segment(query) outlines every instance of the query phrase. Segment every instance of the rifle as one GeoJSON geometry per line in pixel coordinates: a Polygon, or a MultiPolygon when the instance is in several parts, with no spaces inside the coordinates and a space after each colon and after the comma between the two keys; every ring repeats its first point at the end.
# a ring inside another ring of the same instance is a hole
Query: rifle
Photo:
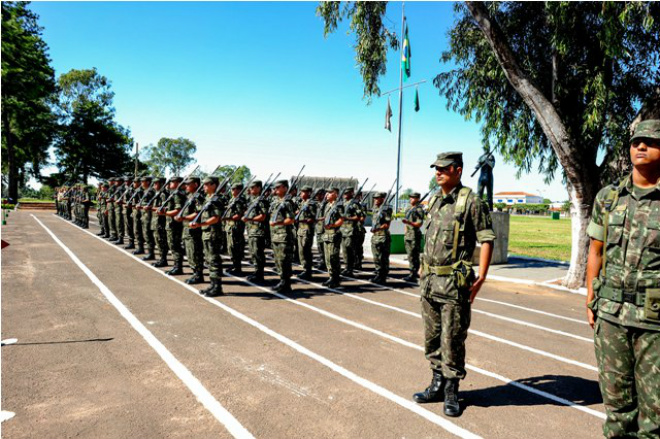
{"type": "MultiPolygon", "coordinates": [[[[155,200],[165,191],[171,180],[171,176],[161,187],[148,202],[145,207],[146,210],[150,209],[155,200]]],[[[147,195],[147,191],[143,196],[140,201],[140,204],[142,204],[147,195]]],[[[154,183],[155,181],[157,179],[154,179],[154,183]]]]}
{"type": "MultiPolygon", "coordinates": [[[[200,183],[199,187],[197,189],[193,195],[193,196],[189,197],[188,199],[180,211],[174,216],[175,220],[180,219],[183,215],[183,213],[190,205],[197,196],[197,195],[201,193],[203,189],[203,184],[200,183]]],[[[216,169],[212,172],[216,172],[218,168],[217,166],[216,169]]]]}
{"type": "MultiPolygon", "coordinates": [[[[389,205],[395,197],[396,195],[396,193],[390,195],[388,192],[388,197],[387,197],[385,202],[384,205],[389,205]]],[[[401,190],[402,186],[398,186],[397,188],[397,192],[399,192],[401,190]]]]}
{"type": "MultiPolygon", "coordinates": [[[[316,198],[319,194],[321,190],[325,190],[326,181],[324,178],[323,181],[320,187],[313,189],[313,193],[311,195],[309,200],[308,201],[296,215],[295,220],[297,222],[299,222],[302,215],[309,210],[310,203],[311,201],[315,201],[316,198]]],[[[331,184],[333,180],[334,182],[334,177],[331,181],[331,184]]]]}
{"type": "Polygon", "coordinates": [[[306,165],[303,165],[297,176],[293,180],[290,188],[275,212],[273,216],[275,220],[277,219],[285,203],[285,202],[289,201],[293,197],[291,193],[293,189],[297,186],[302,178],[301,174],[304,169],[306,165]]]}
{"type": "MultiPolygon", "coordinates": [[[[128,193],[128,190],[125,190],[123,194],[119,200],[117,200],[118,203],[122,203],[128,193]]],[[[141,173],[134,178],[136,179],[145,175],[147,171],[144,169],[141,173]]],[[[137,191],[135,191],[132,195],[128,202],[124,203],[126,204],[130,204],[137,191]]],[[[130,184],[129,186],[125,186],[127,189],[130,188],[130,184]]]]}
{"type": "MultiPolygon", "coordinates": [[[[177,191],[173,191],[163,203],[159,208],[157,212],[158,214],[162,213],[165,207],[173,197],[176,192],[177,191]]],[[[199,165],[198,165],[181,181],[184,181],[192,175],[199,167],[199,165]]]]}
{"type": "MultiPolygon", "coordinates": [[[[139,202],[135,204],[141,205],[144,200],[149,192],[153,187],[158,177],[154,177],[148,188],[144,191],[144,193],[141,197],[139,202]]],[[[132,196],[128,201],[128,202],[125,204],[130,205],[135,197],[138,193],[136,189],[134,193],[132,196]]]]}
{"type": "Polygon", "coordinates": [[[273,179],[269,181],[267,180],[258,198],[251,203],[243,217],[246,218],[251,218],[251,215],[254,210],[259,202],[263,200],[266,192],[272,185],[277,179],[281,173],[280,171],[273,179]]]}
{"type": "Polygon", "coordinates": [[[475,167],[475,171],[471,174],[471,177],[475,177],[473,176],[486,164],[487,160],[493,153],[494,152],[490,151],[486,154],[484,161],[479,164],[475,167]]]}
{"type": "Polygon", "coordinates": [[[256,176],[253,176],[244,186],[237,196],[232,198],[223,212],[221,216],[221,220],[227,220],[231,218],[227,216],[227,215],[235,205],[236,203],[245,192],[250,186],[251,182],[255,180],[256,176]]]}

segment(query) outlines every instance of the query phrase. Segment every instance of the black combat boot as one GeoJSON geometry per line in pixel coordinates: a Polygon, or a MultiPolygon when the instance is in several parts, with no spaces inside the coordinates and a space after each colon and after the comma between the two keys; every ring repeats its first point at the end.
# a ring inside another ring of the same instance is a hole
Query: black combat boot
{"type": "Polygon", "coordinates": [[[206,297],[216,297],[222,295],[223,293],[222,287],[220,281],[216,279],[211,279],[211,284],[209,288],[202,290],[201,294],[206,297]]]}
{"type": "Polygon", "coordinates": [[[327,285],[325,285],[329,288],[333,288],[332,289],[340,287],[341,283],[338,277],[336,278],[331,278],[327,285]]]}
{"type": "Polygon", "coordinates": [[[417,279],[418,279],[416,274],[410,273],[410,274],[402,278],[402,280],[406,282],[413,283],[417,284],[417,279]]]}
{"type": "Polygon", "coordinates": [[[289,293],[293,290],[291,290],[290,282],[286,281],[282,281],[276,285],[273,289],[275,291],[281,293],[289,293]]]}
{"type": "Polygon", "coordinates": [[[134,240],[129,238],[128,245],[123,248],[127,250],[134,249],[135,249],[135,247],[134,240]]]}
{"type": "Polygon", "coordinates": [[[352,269],[345,269],[341,271],[341,275],[344,276],[350,277],[354,277],[354,274],[352,269]]]}
{"type": "Polygon", "coordinates": [[[297,275],[297,278],[303,280],[308,280],[306,281],[312,280],[313,277],[312,274],[311,270],[307,270],[297,275]]]}
{"type": "Polygon", "coordinates": [[[138,243],[137,249],[132,252],[133,255],[137,255],[144,254],[144,247],[142,243],[138,243]]]}
{"type": "Polygon", "coordinates": [[[445,384],[444,407],[444,415],[451,417],[457,417],[461,414],[458,396],[459,384],[459,379],[447,379],[445,384]]]}
{"type": "Polygon", "coordinates": [[[264,278],[263,273],[255,272],[255,273],[250,275],[245,279],[250,282],[258,284],[262,284],[264,282],[264,278]]]}
{"type": "Polygon", "coordinates": [[[387,283],[384,277],[376,276],[370,280],[373,283],[380,285],[386,285],[387,283]]]}
{"type": "Polygon", "coordinates": [[[154,260],[156,259],[154,251],[154,249],[148,249],[148,250],[147,254],[143,257],[142,258],[143,261],[154,260]]]}
{"type": "Polygon", "coordinates": [[[176,275],[180,275],[184,274],[184,273],[181,262],[175,262],[173,268],[165,273],[172,276],[176,275]]]}
{"type": "Polygon", "coordinates": [[[442,401],[444,397],[444,393],[445,379],[440,371],[434,370],[433,373],[433,378],[431,384],[422,392],[416,393],[412,396],[414,401],[421,404],[425,403],[436,402],[442,401]]]}
{"type": "Polygon", "coordinates": [[[168,265],[167,258],[165,257],[161,257],[158,261],[152,264],[152,266],[160,268],[163,267],[167,267],[168,265]]]}
{"type": "Polygon", "coordinates": [[[100,232],[95,235],[100,236],[105,236],[106,234],[107,233],[103,230],[100,231],[100,232]]]}
{"type": "Polygon", "coordinates": [[[235,276],[240,276],[244,273],[242,273],[242,269],[240,265],[236,266],[233,266],[227,270],[227,273],[232,275],[235,276]]]}
{"type": "Polygon", "coordinates": [[[108,239],[111,243],[117,240],[118,239],[117,235],[110,235],[105,237],[107,238],[105,239],[108,239]]]}
{"type": "Polygon", "coordinates": [[[191,277],[185,280],[185,283],[190,284],[188,285],[203,283],[204,281],[203,273],[199,272],[195,272],[191,277]]]}

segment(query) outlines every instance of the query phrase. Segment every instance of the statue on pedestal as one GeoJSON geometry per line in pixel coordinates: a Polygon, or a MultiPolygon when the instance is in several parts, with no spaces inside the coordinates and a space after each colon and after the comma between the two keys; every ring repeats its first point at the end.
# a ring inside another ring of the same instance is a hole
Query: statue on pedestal
{"type": "Polygon", "coordinates": [[[479,159],[475,170],[471,176],[473,176],[480,170],[480,176],[479,176],[477,193],[479,198],[483,200],[484,190],[487,190],[487,201],[490,211],[493,211],[493,169],[495,165],[495,159],[492,151],[486,151],[479,159]]]}

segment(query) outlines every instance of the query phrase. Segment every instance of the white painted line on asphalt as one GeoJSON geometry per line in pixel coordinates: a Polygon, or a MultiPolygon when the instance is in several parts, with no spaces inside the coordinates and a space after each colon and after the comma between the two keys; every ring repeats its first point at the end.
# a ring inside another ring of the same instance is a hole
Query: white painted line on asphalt
{"type": "Polygon", "coordinates": [[[14,412],[6,411],[2,410],[0,413],[0,423],[8,420],[13,418],[15,415],[15,413],[14,412]]]}
{"type": "Polygon", "coordinates": [[[0,344],[3,346],[8,345],[14,344],[17,343],[18,340],[15,338],[10,338],[8,339],[2,340],[0,344]]]}
{"type": "Polygon", "coordinates": [[[99,289],[104,296],[117,310],[124,319],[135,329],[163,360],[175,374],[188,388],[204,406],[235,438],[248,439],[254,439],[253,435],[228,411],[224,408],[192,373],[162,344],[98,278],[54,233],[35,216],[31,215],[66,253],[71,259],[99,289]]]}
{"type": "MultiPolygon", "coordinates": [[[[281,298],[287,301],[314,311],[328,317],[357,328],[374,334],[407,347],[423,352],[423,348],[400,338],[350,320],[313,306],[295,300],[236,276],[230,276],[263,291],[281,298]]],[[[526,385],[492,372],[467,364],[466,369],[470,370],[532,393],[605,420],[605,415],[601,412],[594,410],[558,396],[526,385]]],[[[591,370],[598,370],[592,366],[507,340],[477,331],[469,330],[472,334],[500,342],[567,363],[591,370]]],[[[385,307],[421,319],[421,315],[412,312],[359,297],[349,293],[327,287],[308,281],[303,282],[325,289],[379,306],[385,307]]],[[[165,276],[169,279],[178,283],[186,289],[199,294],[197,289],[175,278],[170,277],[160,270],[146,263],[140,259],[87,232],[96,238],[131,257],[144,265],[165,276]]],[[[224,309],[226,305],[211,299],[202,297],[207,301],[224,309]]],[[[243,265],[252,265],[244,261],[243,265]]]]}
{"type": "MultiPolygon", "coordinates": [[[[197,295],[208,302],[222,309],[233,316],[290,347],[300,353],[316,361],[363,387],[418,415],[453,434],[466,439],[480,439],[481,437],[457,425],[441,416],[374,383],[348,370],[326,358],[306,348],[294,341],[274,331],[262,324],[218,301],[202,296],[196,288],[168,275],[164,272],[140,259],[109,243],[88,231],[80,229],[85,232],[107,244],[142,264],[197,295]]],[[[59,240],[42,224],[55,240],[59,240]]],[[[64,244],[60,244],[65,248],[64,244]]],[[[41,222],[35,217],[37,221],[41,222]]]]}
{"type": "Polygon", "coordinates": [[[523,310],[530,312],[539,314],[576,323],[580,324],[589,325],[585,320],[576,319],[555,314],[535,309],[522,306],[500,301],[478,297],[474,300],[488,302],[510,307],[523,310]]]}

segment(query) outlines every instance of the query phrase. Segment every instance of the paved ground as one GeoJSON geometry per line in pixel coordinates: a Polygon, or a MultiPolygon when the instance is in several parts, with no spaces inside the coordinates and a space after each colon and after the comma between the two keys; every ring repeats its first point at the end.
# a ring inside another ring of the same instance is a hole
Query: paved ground
{"type": "MultiPolygon", "coordinates": [[[[101,239],[66,222],[48,212],[13,212],[9,224],[2,228],[3,239],[12,245],[2,251],[2,339],[17,338],[18,343],[2,347],[2,410],[17,414],[1,424],[4,438],[159,438],[163,437],[352,438],[486,437],[491,438],[600,438],[603,409],[597,385],[591,329],[584,322],[583,297],[542,287],[498,282],[487,283],[474,307],[468,346],[468,375],[460,388],[464,414],[455,420],[442,416],[442,404],[416,405],[409,397],[429,384],[430,372],[420,349],[423,341],[417,289],[395,279],[406,274],[404,268],[394,268],[390,288],[369,284],[366,272],[333,291],[319,286],[325,278],[320,273],[313,283],[296,283],[290,297],[274,294],[267,288],[249,285],[241,278],[224,278],[225,296],[207,300],[194,292],[206,286],[188,287],[180,281],[187,276],[172,278],[101,239]]],[[[270,272],[269,286],[277,282],[270,272]]]]}

